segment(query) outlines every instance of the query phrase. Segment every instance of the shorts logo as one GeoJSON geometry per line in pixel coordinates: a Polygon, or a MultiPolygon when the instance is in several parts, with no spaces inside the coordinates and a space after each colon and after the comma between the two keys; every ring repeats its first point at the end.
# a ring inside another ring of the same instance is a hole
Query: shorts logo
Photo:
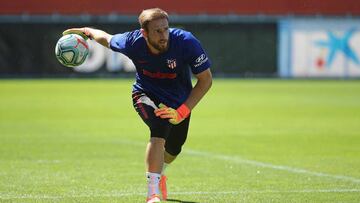
{"type": "Polygon", "coordinates": [[[201,54],[195,61],[196,65],[195,63],[194,67],[197,67],[201,65],[207,61],[208,59],[206,55],[205,54],[201,54]]]}
{"type": "Polygon", "coordinates": [[[167,65],[170,69],[174,69],[176,66],[176,59],[168,59],[167,61],[167,65]]]}

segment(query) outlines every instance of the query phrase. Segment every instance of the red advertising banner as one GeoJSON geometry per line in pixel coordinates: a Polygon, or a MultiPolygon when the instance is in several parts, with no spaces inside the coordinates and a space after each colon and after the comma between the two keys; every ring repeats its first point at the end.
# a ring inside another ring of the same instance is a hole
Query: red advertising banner
{"type": "Polygon", "coordinates": [[[137,15],[144,9],[154,7],[160,7],[172,14],[187,15],[207,14],[212,15],[216,14],[254,15],[260,14],[269,15],[315,15],[319,14],[324,15],[360,15],[360,0],[328,0],[324,1],[302,0],[220,0],[198,0],[194,1],[190,0],[128,0],[73,0],[18,0],[13,0],[9,1],[0,1],[0,15],[9,14],[13,15],[24,14],[54,14],[52,13],[79,15],[79,14],[102,15],[114,14],[125,15],[137,15]]]}

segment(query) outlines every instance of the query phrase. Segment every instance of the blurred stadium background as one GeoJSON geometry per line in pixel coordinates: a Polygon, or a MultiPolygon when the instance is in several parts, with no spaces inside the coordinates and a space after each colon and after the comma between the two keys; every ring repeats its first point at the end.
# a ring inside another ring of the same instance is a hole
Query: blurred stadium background
{"type": "Polygon", "coordinates": [[[137,17],[143,8],[161,7],[170,13],[172,26],[184,28],[194,33],[202,42],[213,62],[212,70],[216,76],[283,77],[331,77],[344,78],[360,76],[360,0],[332,0],[322,1],[300,0],[295,1],[279,0],[264,1],[252,0],[221,0],[176,1],[156,0],[152,1],[142,0],[137,1],[125,0],[120,1],[116,0],[82,0],[76,1],[68,0],[56,1],[34,0],[0,1],[0,77],[7,77],[83,77],[114,77],[132,75],[134,69],[131,63],[122,56],[111,52],[101,47],[91,43],[92,51],[91,55],[83,66],[73,70],[62,66],[55,60],[54,53],[55,44],[64,29],[71,27],[90,26],[105,30],[111,33],[119,33],[138,28],[137,17]]]}
{"type": "Polygon", "coordinates": [[[301,0],[133,0],[8,0],[1,0],[0,8],[0,202],[144,202],[145,187],[143,159],[145,146],[148,138],[147,129],[133,109],[131,101],[131,85],[134,79],[134,68],[127,58],[90,42],[91,53],[86,63],[75,69],[63,67],[56,59],[54,52],[55,44],[65,29],[72,27],[89,26],[105,30],[111,33],[119,33],[138,28],[137,17],[143,8],[159,7],[169,12],[171,25],[192,31],[202,43],[213,62],[212,71],[216,78],[210,91],[193,112],[193,118],[184,152],[172,166],[168,168],[170,194],[173,202],[360,202],[360,82],[360,0],[329,0],[323,1],[301,0]]]}

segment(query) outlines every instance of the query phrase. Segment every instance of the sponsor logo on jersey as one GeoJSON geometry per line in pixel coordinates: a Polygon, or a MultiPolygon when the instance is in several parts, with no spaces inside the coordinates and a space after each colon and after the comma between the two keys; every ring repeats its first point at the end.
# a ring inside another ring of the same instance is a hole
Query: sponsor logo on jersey
{"type": "Polygon", "coordinates": [[[167,65],[170,69],[174,69],[176,66],[176,59],[168,59],[167,61],[167,65]]]}
{"type": "Polygon", "coordinates": [[[198,67],[204,63],[208,60],[208,58],[205,54],[201,54],[195,61],[195,63],[194,67],[198,67]]]}
{"type": "Polygon", "coordinates": [[[178,76],[177,75],[176,73],[169,73],[155,72],[151,72],[144,69],[143,68],[142,73],[145,75],[151,78],[160,79],[174,79],[178,76]]]}

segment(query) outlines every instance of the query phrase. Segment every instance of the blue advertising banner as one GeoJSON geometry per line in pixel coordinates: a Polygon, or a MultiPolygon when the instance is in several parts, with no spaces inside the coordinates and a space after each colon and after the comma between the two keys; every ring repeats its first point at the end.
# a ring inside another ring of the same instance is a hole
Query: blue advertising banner
{"type": "Polygon", "coordinates": [[[307,19],[288,19],[279,21],[279,30],[278,34],[279,38],[278,67],[278,72],[281,77],[340,77],[344,78],[351,77],[360,77],[360,20],[352,19],[318,19],[311,18],[307,19]]]}

